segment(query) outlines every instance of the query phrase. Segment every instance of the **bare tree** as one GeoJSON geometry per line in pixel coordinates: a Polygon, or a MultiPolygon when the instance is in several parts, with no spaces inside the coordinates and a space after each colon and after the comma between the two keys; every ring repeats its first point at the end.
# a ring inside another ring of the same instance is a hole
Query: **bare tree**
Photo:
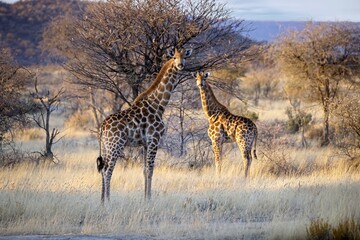
{"type": "Polygon", "coordinates": [[[79,17],[70,19],[66,17],[55,20],[44,34],[44,46],[53,50],[66,58],[65,67],[76,76],[76,83],[96,88],[106,89],[114,94],[114,110],[119,108],[125,103],[130,104],[152,79],[155,74],[160,70],[167,49],[173,46],[191,45],[197,57],[190,59],[191,63],[186,70],[191,71],[220,66],[232,59],[239,57],[243,50],[250,44],[248,39],[239,35],[245,31],[243,21],[230,19],[229,12],[223,4],[219,4],[214,0],[190,0],[186,1],[172,0],[108,0],[89,3],[83,14],[79,17]]]}
{"type": "Polygon", "coordinates": [[[35,100],[39,102],[38,108],[38,112],[35,114],[33,114],[33,119],[37,126],[45,131],[46,136],[45,141],[45,150],[41,155],[44,159],[54,161],[55,156],[52,151],[53,144],[57,143],[61,138],[56,139],[60,133],[59,129],[54,128],[50,131],[50,119],[51,115],[58,107],[61,101],[62,96],[66,91],[62,88],[58,91],[52,96],[51,95],[49,90],[39,91],[37,84],[37,80],[35,80],[35,87],[34,85],[35,92],[32,94],[35,100]]]}
{"type": "Polygon", "coordinates": [[[330,143],[329,122],[331,110],[331,105],[336,99],[342,87],[342,83],[353,80],[359,74],[360,66],[360,30],[357,25],[349,23],[315,23],[309,22],[303,30],[299,31],[294,31],[280,39],[276,45],[276,56],[281,68],[287,77],[287,81],[288,93],[305,100],[319,103],[322,107],[324,116],[323,123],[323,134],[322,145],[325,146],[330,143]]]}
{"type": "Polygon", "coordinates": [[[193,87],[191,83],[186,83],[179,86],[174,95],[176,95],[175,100],[170,105],[170,109],[168,112],[167,124],[168,122],[167,131],[169,136],[167,138],[167,144],[166,148],[180,157],[187,154],[187,147],[190,140],[194,137],[192,132],[199,132],[196,128],[196,123],[194,117],[194,109],[192,106],[197,99],[194,95],[193,87]]]}

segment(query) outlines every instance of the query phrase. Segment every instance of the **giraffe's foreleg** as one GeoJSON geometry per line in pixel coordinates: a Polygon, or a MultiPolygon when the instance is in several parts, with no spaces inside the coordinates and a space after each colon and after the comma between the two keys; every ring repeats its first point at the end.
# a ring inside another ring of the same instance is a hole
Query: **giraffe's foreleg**
{"type": "Polygon", "coordinates": [[[150,200],[151,198],[151,193],[152,179],[154,167],[154,164],[157,151],[157,142],[151,142],[145,149],[145,158],[144,169],[145,189],[145,198],[146,200],[150,200]]]}
{"type": "Polygon", "coordinates": [[[221,141],[215,140],[213,141],[212,142],[213,148],[215,159],[215,163],[216,173],[219,177],[220,176],[222,168],[221,158],[222,152],[222,143],[219,142],[221,141]]]}
{"type": "Polygon", "coordinates": [[[251,143],[249,144],[248,145],[245,141],[238,138],[236,141],[238,147],[242,154],[242,157],[244,165],[245,172],[243,173],[246,179],[249,174],[249,172],[252,161],[251,148],[251,143]]]}

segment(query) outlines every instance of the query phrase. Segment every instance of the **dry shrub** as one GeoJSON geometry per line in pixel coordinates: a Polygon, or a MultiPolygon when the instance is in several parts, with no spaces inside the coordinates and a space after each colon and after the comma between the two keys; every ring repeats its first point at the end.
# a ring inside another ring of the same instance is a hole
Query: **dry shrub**
{"type": "Polygon", "coordinates": [[[286,146],[292,146],[294,145],[294,141],[287,135],[287,130],[286,123],[285,121],[275,120],[276,121],[257,122],[256,124],[258,128],[258,135],[259,133],[258,139],[263,146],[268,147],[272,145],[281,146],[281,145],[286,146]]]}
{"type": "Polygon", "coordinates": [[[28,128],[16,133],[17,139],[22,140],[20,141],[25,141],[36,140],[44,138],[45,135],[44,134],[42,130],[43,129],[37,128],[28,128]]]}
{"type": "Polygon", "coordinates": [[[17,149],[13,148],[14,149],[8,149],[4,152],[0,154],[0,167],[4,167],[4,168],[8,167],[12,168],[17,165],[22,164],[26,164],[30,163],[39,164],[40,157],[36,155],[37,154],[23,152],[17,149]]]}
{"type": "Polygon", "coordinates": [[[347,219],[339,223],[337,227],[332,229],[332,233],[333,237],[332,239],[336,240],[349,239],[354,239],[352,240],[360,239],[360,223],[357,223],[353,218],[351,219],[347,219]]]}
{"type": "Polygon", "coordinates": [[[261,145],[258,147],[261,158],[263,160],[264,164],[262,168],[262,171],[278,177],[281,176],[292,176],[301,174],[299,167],[295,164],[288,151],[287,152],[288,146],[295,145],[290,138],[286,137],[286,122],[275,121],[273,122],[267,122],[258,124],[259,132],[259,136],[258,138],[261,145]]]}
{"type": "Polygon", "coordinates": [[[354,173],[355,174],[359,172],[360,172],[360,156],[355,157],[357,158],[348,159],[344,159],[343,163],[346,170],[346,172],[350,173],[354,173]]]}
{"type": "Polygon", "coordinates": [[[337,226],[333,227],[328,223],[322,219],[318,219],[311,222],[309,227],[306,228],[307,234],[307,239],[312,240],[325,240],[329,239],[336,240],[349,239],[353,240],[360,239],[360,224],[353,218],[349,219],[346,219],[340,222],[337,226]]]}
{"type": "Polygon", "coordinates": [[[69,118],[65,121],[64,126],[66,128],[72,128],[82,130],[86,130],[94,128],[95,124],[93,120],[93,116],[92,116],[90,111],[77,111],[68,117],[69,118]]]}
{"type": "Polygon", "coordinates": [[[311,126],[307,131],[305,135],[306,138],[312,140],[318,140],[322,138],[323,134],[323,130],[321,126],[319,125],[313,125],[315,126],[311,126]]]}
{"type": "Polygon", "coordinates": [[[310,240],[324,240],[331,239],[331,232],[330,234],[331,226],[327,222],[321,219],[317,219],[317,220],[312,221],[309,227],[308,226],[306,230],[307,234],[307,239],[310,240]]]}
{"type": "Polygon", "coordinates": [[[286,153],[284,149],[281,149],[275,145],[269,144],[267,147],[266,144],[260,152],[263,157],[262,160],[263,162],[262,171],[267,173],[278,177],[281,176],[289,176],[294,174],[297,170],[297,169],[293,164],[286,159],[289,159],[289,155],[286,153]]]}

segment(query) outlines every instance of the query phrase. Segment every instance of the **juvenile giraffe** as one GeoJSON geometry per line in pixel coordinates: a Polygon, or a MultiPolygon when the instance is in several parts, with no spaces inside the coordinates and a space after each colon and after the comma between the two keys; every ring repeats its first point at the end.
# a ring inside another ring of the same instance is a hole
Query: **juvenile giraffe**
{"type": "Polygon", "coordinates": [[[257,129],[256,125],[249,119],[244,117],[231,114],[227,108],[218,102],[210,86],[206,81],[210,73],[197,72],[195,76],[197,84],[200,90],[201,99],[204,112],[208,119],[209,123],[208,134],[212,142],[215,158],[215,164],[218,176],[221,171],[221,162],[222,144],[226,142],[236,142],[242,154],[245,170],[245,178],[249,173],[249,169],[252,161],[251,150],[253,145],[254,147],[253,153],[255,158],[257,158],[256,153],[257,129]]]}
{"type": "Polygon", "coordinates": [[[192,50],[174,50],[169,51],[170,58],[163,66],[151,86],[136,98],[133,104],[130,108],[108,116],[102,123],[99,130],[100,154],[97,160],[97,166],[98,170],[102,175],[102,190],[101,197],[102,203],[110,200],[110,181],[115,164],[118,158],[124,157],[124,150],[125,146],[144,146],[144,170],[143,172],[145,180],[145,199],[151,199],[151,185],[154,166],[154,162],[160,139],[166,129],[162,118],[165,108],[169,101],[172,93],[178,83],[177,73],[184,68],[185,59],[191,55],[192,50]],[[103,146],[104,158],[101,155],[101,149],[103,146]]]}

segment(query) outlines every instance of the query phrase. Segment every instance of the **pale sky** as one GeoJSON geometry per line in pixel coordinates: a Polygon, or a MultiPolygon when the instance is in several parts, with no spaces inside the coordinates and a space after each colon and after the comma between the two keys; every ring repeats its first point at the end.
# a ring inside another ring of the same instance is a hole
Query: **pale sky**
{"type": "MultiPolygon", "coordinates": [[[[227,8],[231,10],[234,17],[250,21],[261,20],[288,21],[307,21],[311,20],[316,21],[349,21],[360,22],[360,0],[219,0],[219,2],[227,3],[227,8]]],[[[0,0],[4,2],[11,3],[15,2],[17,0],[0,0]]]]}
{"type": "Polygon", "coordinates": [[[285,0],[220,0],[228,3],[226,6],[232,11],[232,16],[247,20],[264,20],[287,21],[307,21],[311,20],[316,21],[347,21],[360,22],[360,0],[285,0]]]}

